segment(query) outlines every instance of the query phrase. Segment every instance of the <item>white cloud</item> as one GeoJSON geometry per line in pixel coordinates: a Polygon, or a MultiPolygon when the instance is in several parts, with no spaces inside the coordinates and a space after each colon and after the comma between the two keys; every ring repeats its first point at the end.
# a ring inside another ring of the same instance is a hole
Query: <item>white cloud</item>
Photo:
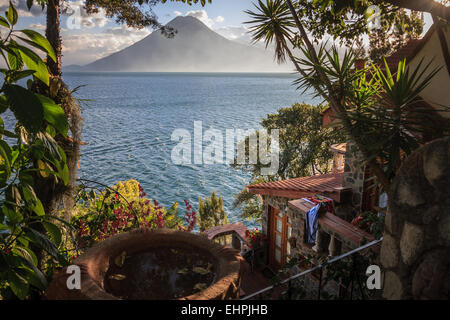
{"type": "Polygon", "coordinates": [[[241,40],[246,39],[246,43],[251,41],[251,37],[248,33],[249,29],[244,26],[225,26],[227,27],[222,27],[215,30],[218,33],[227,38],[231,40],[235,40],[239,39],[241,40]]]}
{"type": "Polygon", "coordinates": [[[147,29],[138,30],[124,26],[109,28],[100,33],[91,33],[83,32],[75,35],[72,31],[63,32],[63,61],[64,65],[78,64],[83,65],[104,57],[121,50],[131,45],[149,35],[150,31],[147,29]]]}
{"type": "Polygon", "coordinates": [[[70,29],[88,28],[99,27],[104,27],[109,21],[105,14],[105,12],[103,9],[99,9],[99,13],[88,15],[84,7],[84,0],[79,0],[71,2],[65,2],[66,6],[64,8],[64,13],[68,16],[67,23],[67,27],[70,29]]]}
{"type": "Polygon", "coordinates": [[[223,23],[225,20],[225,18],[221,16],[219,16],[215,18],[215,22],[219,23],[223,23]]]}
{"type": "Polygon", "coordinates": [[[230,40],[242,43],[248,45],[252,45],[260,48],[265,50],[265,44],[262,40],[255,43],[253,41],[251,33],[249,33],[249,28],[244,25],[239,26],[227,26],[218,28],[213,30],[222,36],[230,40]]]}
{"type": "Polygon", "coordinates": [[[46,30],[46,26],[40,23],[32,23],[34,24],[30,24],[29,27],[30,28],[34,30],[46,30]]]}
{"type": "Polygon", "coordinates": [[[207,10],[196,10],[192,11],[188,11],[185,15],[186,16],[192,16],[200,20],[201,21],[210,28],[214,28],[212,27],[217,23],[221,23],[225,21],[225,19],[221,16],[219,16],[215,18],[214,19],[209,17],[207,12],[205,11],[207,10]]]}
{"type": "Polygon", "coordinates": [[[176,11],[174,11],[175,16],[179,16],[182,15],[182,12],[176,11]]]}

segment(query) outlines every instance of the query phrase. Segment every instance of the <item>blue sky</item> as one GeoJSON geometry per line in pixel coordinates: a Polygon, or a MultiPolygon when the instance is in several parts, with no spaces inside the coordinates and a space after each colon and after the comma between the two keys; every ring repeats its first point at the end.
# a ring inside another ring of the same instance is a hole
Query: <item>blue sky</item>
{"type": "MultiPolygon", "coordinates": [[[[74,19],[70,20],[66,17],[62,18],[63,58],[63,65],[78,64],[83,65],[116,52],[142,39],[151,33],[150,29],[137,30],[128,28],[122,25],[118,25],[111,19],[106,18],[102,12],[93,16],[87,16],[82,8],[83,0],[70,0],[71,7],[78,13],[77,28],[72,27],[74,19]]],[[[243,10],[252,9],[254,0],[213,0],[213,4],[207,4],[204,8],[199,4],[188,5],[176,2],[169,2],[157,5],[154,10],[162,23],[167,23],[178,15],[190,15],[195,16],[215,31],[229,39],[245,43],[251,42],[247,27],[242,23],[249,19],[243,10]]],[[[45,28],[45,20],[41,8],[35,6],[30,13],[26,8],[26,0],[13,0],[14,4],[18,7],[20,16],[18,28],[31,28],[44,32],[45,28]]],[[[10,0],[0,0],[0,11],[4,12],[8,5],[10,0]]]]}
{"type": "Polygon", "coordinates": [[[224,25],[239,25],[244,21],[248,20],[248,16],[243,11],[253,7],[252,0],[213,0],[213,4],[207,4],[204,8],[200,4],[189,6],[182,3],[168,3],[159,5],[155,8],[155,12],[157,12],[161,18],[161,20],[166,19],[165,14],[173,14],[174,11],[185,12],[192,10],[200,10],[205,9],[210,17],[214,17],[221,16],[225,18],[224,25]]]}

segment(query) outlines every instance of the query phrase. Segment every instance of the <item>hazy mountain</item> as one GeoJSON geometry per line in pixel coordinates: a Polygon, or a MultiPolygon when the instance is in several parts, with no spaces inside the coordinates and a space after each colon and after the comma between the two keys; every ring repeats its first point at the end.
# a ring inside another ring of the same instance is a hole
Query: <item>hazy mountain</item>
{"type": "Polygon", "coordinates": [[[67,72],[78,71],[83,68],[83,66],[74,64],[66,66],[63,66],[63,70],[67,72]]]}
{"type": "Polygon", "coordinates": [[[141,72],[277,72],[292,71],[291,66],[286,64],[281,66],[276,64],[273,59],[273,52],[235,42],[225,38],[210,29],[196,18],[189,16],[179,16],[167,24],[178,31],[175,37],[170,39],[164,36],[157,30],[142,40],[118,52],[82,67],[71,66],[67,71],[116,71],[141,72]]]}

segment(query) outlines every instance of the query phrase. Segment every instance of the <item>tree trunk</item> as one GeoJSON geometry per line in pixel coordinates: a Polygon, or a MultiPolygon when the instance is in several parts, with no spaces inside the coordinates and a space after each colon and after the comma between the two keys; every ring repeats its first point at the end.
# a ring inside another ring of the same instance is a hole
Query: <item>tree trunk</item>
{"type": "MultiPolygon", "coordinates": [[[[47,17],[46,36],[49,42],[52,46],[55,52],[57,58],[55,63],[48,55],[46,63],[50,74],[50,78],[61,77],[61,53],[60,24],[60,0],[48,0],[47,9],[47,17]]],[[[47,214],[53,214],[54,210],[54,196],[56,185],[53,181],[43,178],[36,174],[35,189],[38,197],[42,203],[44,210],[47,214]]],[[[41,248],[33,245],[32,248],[36,255],[38,262],[38,266],[40,270],[44,270],[44,260],[46,256],[45,251],[41,248]]],[[[37,81],[35,90],[43,95],[47,90],[47,85],[37,81]]],[[[34,226],[34,229],[43,234],[47,234],[43,224],[39,223],[34,226]]]]}
{"type": "Polygon", "coordinates": [[[61,77],[62,73],[62,44],[60,34],[60,0],[48,0],[47,9],[47,17],[46,36],[48,40],[52,46],[55,52],[56,58],[56,62],[55,62],[47,56],[47,65],[51,74],[55,77],[61,77]]]}
{"type": "Polygon", "coordinates": [[[47,66],[49,70],[51,80],[50,85],[54,90],[50,90],[51,98],[65,110],[69,123],[69,128],[72,138],[68,139],[61,137],[57,140],[66,153],[70,177],[68,185],[64,186],[60,183],[53,185],[43,186],[42,194],[47,196],[43,204],[48,213],[52,214],[54,210],[58,210],[61,200],[64,205],[66,214],[64,219],[69,220],[71,210],[73,206],[73,193],[76,183],[75,183],[81,137],[82,118],[79,103],[74,98],[71,91],[62,80],[62,41],[60,33],[61,27],[61,6],[62,0],[48,0],[47,7],[47,17],[46,36],[54,51],[56,56],[56,62],[47,56],[47,66]]]}

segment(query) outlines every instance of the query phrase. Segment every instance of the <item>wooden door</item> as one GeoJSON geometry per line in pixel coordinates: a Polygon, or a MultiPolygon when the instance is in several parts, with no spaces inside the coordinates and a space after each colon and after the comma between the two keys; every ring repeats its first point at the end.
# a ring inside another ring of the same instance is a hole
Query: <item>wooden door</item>
{"type": "Polygon", "coordinates": [[[269,206],[269,230],[270,228],[269,237],[270,244],[269,247],[269,264],[273,269],[277,270],[283,267],[287,261],[289,261],[291,254],[291,249],[290,244],[288,240],[291,237],[292,229],[290,222],[287,216],[282,213],[277,209],[269,206]]]}

